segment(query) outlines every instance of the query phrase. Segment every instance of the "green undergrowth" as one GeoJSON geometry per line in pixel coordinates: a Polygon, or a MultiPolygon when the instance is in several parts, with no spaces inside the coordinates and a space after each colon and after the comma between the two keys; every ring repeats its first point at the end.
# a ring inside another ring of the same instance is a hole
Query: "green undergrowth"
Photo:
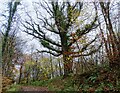
{"type": "Polygon", "coordinates": [[[40,81],[31,82],[31,85],[35,86],[39,86],[48,87],[49,90],[52,91],[77,91],[75,87],[73,85],[73,81],[72,77],[68,77],[64,79],[61,77],[57,77],[52,79],[40,81]]]}
{"type": "MultiPolygon", "coordinates": [[[[72,92],[73,93],[76,91],[79,91],[81,93],[105,93],[103,92],[108,93],[119,93],[120,87],[120,76],[119,71],[111,70],[109,70],[111,69],[106,67],[104,68],[99,68],[95,69],[92,71],[86,72],[82,74],[78,75],[71,75],[64,79],[62,78],[64,77],[57,77],[52,79],[37,81],[32,82],[29,84],[24,84],[26,87],[26,85],[35,86],[39,86],[46,87],[50,90],[48,91],[55,91],[59,93],[59,92],[62,93],[72,92]]],[[[18,88],[16,87],[10,89],[13,90],[17,90],[14,88],[18,88]]]]}
{"type": "Polygon", "coordinates": [[[20,86],[22,86],[17,84],[18,85],[14,84],[12,84],[6,92],[6,93],[15,92],[20,90],[20,86]]]}
{"type": "Polygon", "coordinates": [[[108,67],[106,67],[104,68],[100,67],[96,69],[92,71],[91,71],[78,75],[75,77],[75,81],[74,81],[77,86],[79,90],[79,91],[83,92],[82,91],[94,92],[97,93],[101,93],[105,92],[108,93],[106,92],[111,93],[118,93],[116,92],[120,93],[120,74],[119,70],[112,70],[108,67]]]}

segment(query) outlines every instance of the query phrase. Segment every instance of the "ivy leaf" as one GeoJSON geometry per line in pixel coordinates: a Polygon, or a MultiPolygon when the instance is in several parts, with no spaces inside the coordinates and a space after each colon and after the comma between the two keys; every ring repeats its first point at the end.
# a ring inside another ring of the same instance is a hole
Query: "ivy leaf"
{"type": "Polygon", "coordinates": [[[49,42],[45,41],[46,40],[41,40],[41,43],[44,47],[49,46],[49,42]]]}

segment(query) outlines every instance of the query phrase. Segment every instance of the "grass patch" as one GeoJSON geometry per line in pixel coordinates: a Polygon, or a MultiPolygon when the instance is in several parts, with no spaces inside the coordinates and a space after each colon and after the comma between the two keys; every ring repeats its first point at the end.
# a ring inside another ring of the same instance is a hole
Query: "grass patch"
{"type": "Polygon", "coordinates": [[[6,92],[8,93],[11,92],[15,92],[20,90],[20,86],[22,85],[18,85],[12,84],[6,92]]]}
{"type": "Polygon", "coordinates": [[[35,86],[39,86],[46,87],[50,90],[48,91],[56,91],[60,92],[61,90],[61,92],[72,91],[76,91],[77,90],[73,85],[73,78],[72,77],[68,77],[64,79],[61,77],[57,77],[52,79],[46,80],[44,80],[32,82],[31,83],[30,85],[35,86]]]}

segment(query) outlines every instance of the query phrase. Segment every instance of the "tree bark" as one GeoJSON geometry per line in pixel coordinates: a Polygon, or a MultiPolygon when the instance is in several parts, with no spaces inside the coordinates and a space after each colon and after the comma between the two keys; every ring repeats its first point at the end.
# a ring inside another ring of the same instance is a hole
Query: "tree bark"
{"type": "Polygon", "coordinates": [[[72,61],[69,57],[69,55],[65,55],[64,53],[63,57],[64,67],[64,77],[67,77],[71,72],[72,74],[72,65],[73,65],[72,61]]]}
{"type": "Polygon", "coordinates": [[[118,42],[120,42],[115,33],[113,30],[112,21],[111,23],[110,15],[109,11],[111,10],[109,9],[110,3],[108,2],[106,7],[105,4],[102,2],[100,2],[100,4],[104,18],[106,25],[106,27],[109,33],[107,33],[107,37],[108,41],[104,43],[108,46],[106,46],[106,51],[108,56],[109,62],[110,67],[113,69],[118,69],[120,65],[120,43],[118,42]]]}
{"type": "Polygon", "coordinates": [[[59,73],[61,77],[62,75],[62,70],[61,65],[61,61],[59,59],[59,73]]]}
{"type": "Polygon", "coordinates": [[[22,76],[22,70],[23,66],[21,64],[20,71],[20,72],[18,84],[20,84],[22,76]]]}

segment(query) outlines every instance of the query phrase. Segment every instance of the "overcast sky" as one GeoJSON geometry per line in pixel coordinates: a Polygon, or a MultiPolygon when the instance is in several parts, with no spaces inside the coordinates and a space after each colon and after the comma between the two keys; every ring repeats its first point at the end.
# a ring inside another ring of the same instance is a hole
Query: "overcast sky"
{"type": "MultiPolygon", "coordinates": [[[[26,53],[30,53],[32,48],[36,49],[37,47],[39,49],[43,47],[40,47],[40,43],[35,39],[33,39],[33,37],[29,35],[26,34],[26,33],[19,31],[18,34],[18,36],[22,37],[20,38],[26,41],[28,41],[27,44],[27,46],[26,44],[24,50],[26,53]]],[[[6,8],[7,6],[7,2],[11,0],[0,0],[0,15],[1,17],[1,15],[6,8]]],[[[28,7],[31,11],[32,7],[31,9],[32,1],[35,1],[33,0],[22,0],[22,2],[26,5],[28,5],[28,7]]],[[[0,17],[0,23],[1,21],[0,27],[2,24],[3,19],[0,17]]],[[[36,1],[37,1],[38,0],[36,0],[36,1]]]]}
{"type": "MultiPolygon", "coordinates": [[[[32,47],[40,49],[43,47],[41,47],[39,42],[37,40],[33,39],[33,37],[26,34],[27,33],[19,32],[19,36],[23,38],[23,39],[28,41],[27,45],[29,46],[25,48],[25,50],[30,52],[31,48],[34,48],[32,47]]],[[[30,10],[34,9],[32,7],[32,2],[37,1],[37,2],[40,1],[42,2],[42,0],[22,0],[22,3],[27,6],[28,6],[28,9],[30,10]]],[[[2,11],[6,8],[7,4],[6,6],[5,3],[11,1],[9,0],[0,0],[0,15],[1,15],[2,11]]],[[[86,0],[89,2],[94,0],[86,0]]],[[[115,1],[119,2],[120,0],[115,0],[115,1]]],[[[2,19],[1,20],[1,16],[0,18],[0,23],[2,19]]],[[[85,1],[87,1],[85,0],[83,0],[85,1]]],[[[65,1],[66,0],[64,0],[64,1],[65,1]]],[[[78,1],[79,1],[80,0],[78,0],[78,1]]],[[[34,15],[33,14],[33,16],[34,16],[34,15]]],[[[112,0],[112,1],[113,1],[113,0],[112,0]]]]}

